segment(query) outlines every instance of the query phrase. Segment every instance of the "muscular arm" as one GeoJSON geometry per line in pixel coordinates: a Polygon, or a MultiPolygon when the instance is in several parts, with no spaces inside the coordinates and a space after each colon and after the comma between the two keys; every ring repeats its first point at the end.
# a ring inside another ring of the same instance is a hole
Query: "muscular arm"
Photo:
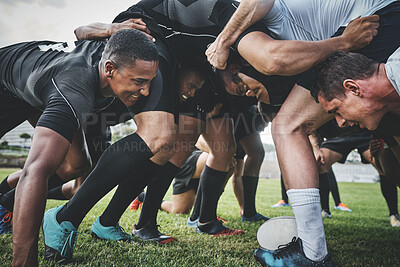
{"type": "Polygon", "coordinates": [[[226,66],[226,61],[229,55],[229,47],[234,43],[241,33],[256,22],[264,17],[271,9],[274,3],[274,0],[242,0],[238,8],[229,21],[221,33],[219,34],[217,38],[211,45],[206,52],[207,57],[211,64],[220,69],[224,69],[226,66]]]}
{"type": "Polygon", "coordinates": [[[93,40],[104,39],[108,38],[117,31],[123,29],[136,29],[140,30],[146,34],[149,38],[155,41],[153,37],[150,35],[150,31],[147,29],[146,25],[140,17],[136,19],[130,19],[125,21],[121,23],[103,23],[97,22],[82,26],[81,26],[74,30],[75,35],[78,40],[93,40]]]}
{"type": "Polygon", "coordinates": [[[104,39],[109,38],[112,34],[111,29],[110,29],[112,24],[103,23],[97,22],[86,25],[82,26],[81,26],[74,30],[75,37],[79,40],[85,40],[104,39]]]}
{"type": "Polygon", "coordinates": [[[291,76],[302,72],[312,67],[322,61],[334,51],[349,51],[356,50],[365,46],[371,42],[377,31],[379,16],[374,15],[368,17],[358,18],[350,22],[343,34],[340,36],[320,41],[274,40],[266,34],[260,31],[256,31],[246,34],[240,41],[238,45],[238,49],[241,56],[245,59],[255,68],[262,73],[268,75],[278,75],[291,76]]]}

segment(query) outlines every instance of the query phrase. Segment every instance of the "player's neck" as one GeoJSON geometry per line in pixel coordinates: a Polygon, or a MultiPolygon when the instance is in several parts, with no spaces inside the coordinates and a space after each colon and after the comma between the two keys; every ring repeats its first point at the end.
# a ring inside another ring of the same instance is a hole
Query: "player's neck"
{"type": "Polygon", "coordinates": [[[386,74],[386,70],[385,69],[384,64],[380,64],[379,68],[378,77],[379,84],[378,91],[380,92],[377,92],[380,96],[383,101],[389,112],[395,113],[396,115],[400,115],[400,96],[392,84],[389,80],[386,74]]]}

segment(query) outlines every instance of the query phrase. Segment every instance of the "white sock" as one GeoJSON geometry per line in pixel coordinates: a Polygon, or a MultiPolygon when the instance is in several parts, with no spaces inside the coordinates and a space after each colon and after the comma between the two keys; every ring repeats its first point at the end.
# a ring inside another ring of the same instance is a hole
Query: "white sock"
{"type": "Polygon", "coordinates": [[[321,213],[319,189],[315,188],[309,188],[307,189],[291,189],[287,191],[296,220],[298,231],[298,236],[302,241],[304,253],[307,258],[314,261],[320,261],[328,254],[327,249],[325,236],[321,213]]]}

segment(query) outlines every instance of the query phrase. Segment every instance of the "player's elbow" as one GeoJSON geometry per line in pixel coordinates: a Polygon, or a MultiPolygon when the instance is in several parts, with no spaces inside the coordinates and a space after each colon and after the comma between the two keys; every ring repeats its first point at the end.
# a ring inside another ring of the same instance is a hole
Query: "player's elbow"
{"type": "Polygon", "coordinates": [[[83,30],[83,26],[81,26],[77,28],[74,31],[75,37],[76,35],[77,40],[85,40],[85,36],[87,36],[83,33],[86,31],[83,30]]]}
{"type": "Polygon", "coordinates": [[[266,51],[262,57],[261,64],[259,64],[258,68],[256,67],[257,70],[262,73],[266,75],[283,75],[284,71],[284,64],[283,60],[279,57],[275,56],[274,54],[267,51],[266,51]]]}

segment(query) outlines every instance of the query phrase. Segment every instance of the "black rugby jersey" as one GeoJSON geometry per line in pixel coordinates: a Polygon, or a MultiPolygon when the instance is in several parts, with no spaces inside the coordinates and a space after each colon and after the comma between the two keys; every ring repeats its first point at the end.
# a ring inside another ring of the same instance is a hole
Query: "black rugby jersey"
{"type": "Polygon", "coordinates": [[[98,65],[105,43],[100,41],[84,41],[79,43],[73,51],[69,52],[63,51],[67,44],[48,41],[40,41],[38,42],[31,42],[21,43],[2,48],[0,50],[0,85],[12,95],[27,102],[29,104],[37,109],[44,110],[49,96],[56,90],[62,95],[73,108],[78,119],[82,121],[82,114],[93,112],[97,102],[101,105],[106,105],[100,91],[100,85],[98,69],[98,65]]]}
{"type": "Polygon", "coordinates": [[[214,41],[217,36],[221,31],[237,8],[239,2],[229,0],[142,0],[117,16],[113,22],[121,22],[130,18],[142,17],[149,29],[156,39],[159,37],[163,38],[178,60],[197,56],[204,57],[204,53],[208,45],[214,41]]]}
{"type": "MultiPolygon", "coordinates": [[[[196,57],[205,57],[205,52],[209,44],[211,44],[222,30],[239,5],[239,2],[231,0],[142,0],[117,16],[114,22],[121,22],[131,18],[142,17],[154,37],[163,39],[173,55],[177,57],[178,61],[196,57]]],[[[271,103],[275,105],[281,105],[293,87],[296,77],[267,76],[258,72],[253,68],[245,68],[244,73],[260,81],[268,90],[270,97],[271,103]]],[[[270,32],[263,23],[256,23],[244,32],[239,38],[238,41],[246,34],[253,31],[261,31],[268,34],[270,32]]],[[[237,49],[237,41],[232,48],[237,49]]]]}

